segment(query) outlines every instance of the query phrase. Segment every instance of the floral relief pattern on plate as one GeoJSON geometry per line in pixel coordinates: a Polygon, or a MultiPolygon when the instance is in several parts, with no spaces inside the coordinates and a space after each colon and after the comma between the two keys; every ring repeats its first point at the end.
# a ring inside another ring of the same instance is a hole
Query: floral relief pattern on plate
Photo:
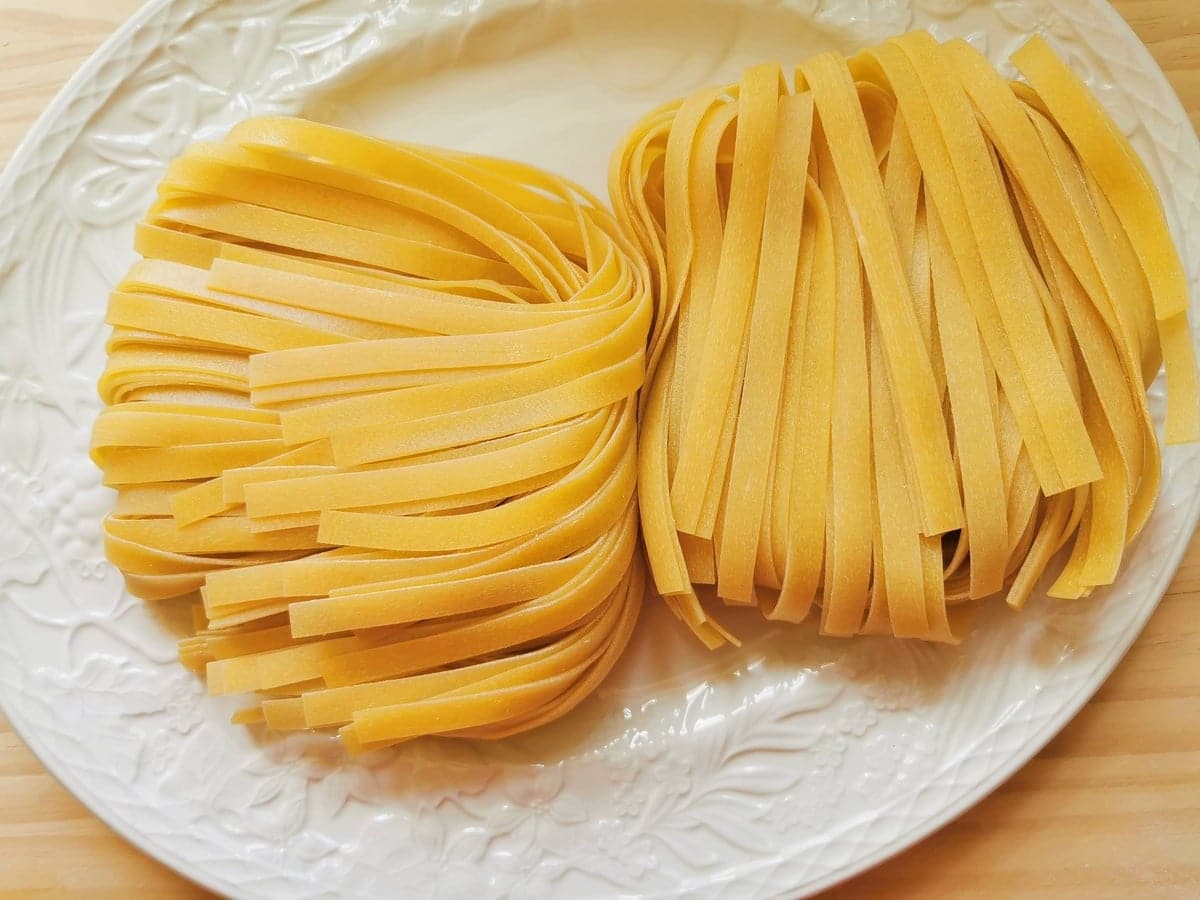
{"type": "Polygon", "coordinates": [[[176,611],[132,600],[103,558],[98,524],[112,498],[85,455],[103,349],[104,295],[131,259],[130,230],[167,163],[190,139],[215,137],[247,114],[298,111],[389,133],[523,155],[599,185],[604,151],[639,111],[701,82],[727,78],[756,56],[850,47],[914,26],[969,39],[999,62],[1031,31],[1043,32],[1082,72],[1148,160],[1197,283],[1200,273],[1200,145],[1161,73],[1113,10],[1096,0],[664,0],[660,9],[693,11],[685,40],[668,46],[670,19],[648,17],[635,0],[157,0],[99,51],[33,130],[0,184],[0,701],[16,727],[57,776],[109,822],[145,850],[219,891],[246,897],[388,897],[399,883],[416,896],[513,897],[643,895],[751,898],[812,892],[901,848],[980,798],[1039,748],[1097,688],[1153,610],[1196,523],[1200,452],[1178,447],[1166,452],[1162,500],[1117,585],[1089,602],[1063,605],[1036,598],[1021,616],[991,604],[958,649],[866,640],[843,644],[737,617],[746,646],[708,656],[652,602],[627,658],[595,697],[553,729],[495,745],[426,741],[351,762],[327,736],[270,736],[227,724],[233,702],[211,697],[174,659],[174,640],[184,629],[176,611]],[[627,42],[639,33],[653,36],[663,51],[640,63],[627,42]],[[510,108],[490,102],[492,87],[509,91],[510,108]],[[518,93],[534,79],[546,92],[533,100],[518,93]]]}

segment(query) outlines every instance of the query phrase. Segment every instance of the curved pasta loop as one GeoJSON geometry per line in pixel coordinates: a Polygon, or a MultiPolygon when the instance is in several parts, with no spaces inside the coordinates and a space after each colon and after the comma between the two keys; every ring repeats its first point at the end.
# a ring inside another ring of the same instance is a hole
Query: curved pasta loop
{"type": "Polygon", "coordinates": [[[305,121],[275,118],[244,121],[221,143],[196,144],[170,166],[135,241],[141,258],[109,298],[110,354],[98,388],[107,405],[93,429],[92,455],[119,496],[105,527],[108,553],[134,593],[152,600],[199,593],[196,634],[180,642],[181,659],[205,673],[212,693],[264,692],[265,697],[234,718],[278,729],[337,727],[349,750],[369,750],[425,734],[496,739],[565,715],[594,689],[624,649],[638,616],[646,580],[637,548],[637,394],[643,383],[653,308],[650,271],[632,243],[596,199],[564,180],[517,163],[380,141],[305,121]]]}
{"type": "Polygon", "coordinates": [[[822,631],[836,635],[867,633],[953,642],[960,633],[958,604],[1007,590],[1010,605],[1023,604],[1062,548],[1066,557],[1050,595],[1076,598],[1114,580],[1126,549],[1148,519],[1160,480],[1160,450],[1145,392],[1164,359],[1169,388],[1167,441],[1200,438],[1200,415],[1185,277],[1156,193],[1140,160],[1098,102],[1038,38],[1012,58],[1027,82],[1008,82],[965,41],[940,45],[924,32],[904,35],[847,59],[829,52],[801,64],[790,88],[775,65],[749,69],[738,84],[704,90],[653,112],[628,134],[610,165],[610,194],[618,221],[654,268],[657,291],[639,460],[641,516],[650,572],[672,609],[710,646],[729,638],[697,601],[695,585],[712,585],[725,604],[758,605],[769,618],[800,622],[819,604],[822,631]]]}

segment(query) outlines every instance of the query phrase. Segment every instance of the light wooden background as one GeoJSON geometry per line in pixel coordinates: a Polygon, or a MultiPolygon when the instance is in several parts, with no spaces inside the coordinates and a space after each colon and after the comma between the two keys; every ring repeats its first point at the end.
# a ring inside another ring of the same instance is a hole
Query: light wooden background
{"type": "MultiPolygon", "coordinates": [[[[888,898],[1034,897],[1058,900],[1155,897],[1200,898],[1200,608],[1200,540],[1195,540],[1161,608],[1113,677],[1061,736],[999,791],[951,825],[900,856],[829,894],[827,899],[888,898]]],[[[0,897],[189,898],[208,894],[128,845],[94,817],[41,767],[0,715],[0,897]]],[[[82,61],[139,5],[138,0],[0,0],[0,163],[5,162],[28,127],[82,61]]],[[[1117,0],[1115,5],[1150,48],[1178,91],[1195,125],[1200,123],[1200,0],[1117,0]]]]}

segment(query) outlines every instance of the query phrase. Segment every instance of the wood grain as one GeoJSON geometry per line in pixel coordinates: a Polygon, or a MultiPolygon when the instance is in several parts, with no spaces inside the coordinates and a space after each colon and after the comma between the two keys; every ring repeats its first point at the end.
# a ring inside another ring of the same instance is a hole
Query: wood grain
{"type": "MultiPolygon", "coordinates": [[[[895,859],[826,894],[826,900],[873,898],[1053,898],[1059,900],[1142,897],[1200,898],[1200,616],[1200,539],[1193,539],[1185,560],[1158,612],[1111,679],[1063,733],[1000,790],[955,822],[895,859]]],[[[204,897],[208,894],[135,849],[102,824],[50,776],[0,717],[0,897],[165,898],[204,897]]],[[[5,162],[28,127],[85,58],[139,5],[137,0],[0,0],[0,163],[5,162]]],[[[1148,46],[1178,91],[1195,125],[1200,125],[1200,3],[1195,0],[1119,0],[1114,4],[1148,46]]]]}

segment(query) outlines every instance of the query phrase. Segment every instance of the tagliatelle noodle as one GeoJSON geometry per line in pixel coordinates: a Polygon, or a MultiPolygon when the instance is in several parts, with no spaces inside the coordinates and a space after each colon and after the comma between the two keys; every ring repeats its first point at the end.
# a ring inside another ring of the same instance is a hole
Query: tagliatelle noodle
{"type": "Polygon", "coordinates": [[[264,119],[241,123],[222,144],[196,144],[170,166],[135,242],[142,255],[111,297],[109,360],[99,388],[108,405],[94,428],[92,454],[119,496],[105,527],[107,550],[134,592],[153,600],[200,591],[198,633],[180,643],[181,657],[219,693],[261,692],[261,705],[241,710],[234,720],[280,729],[340,726],[348,749],[370,749],[428,733],[495,738],[549,722],[577,705],[609,671],[631,635],[645,586],[636,549],[636,392],[642,386],[652,309],[649,270],[608,213],[569,182],[521,164],[381,141],[300,120],[264,119]]]}
{"type": "MultiPolygon", "coordinates": [[[[798,303],[796,298],[807,298],[811,293],[816,273],[818,253],[824,251],[816,219],[818,213],[811,208],[819,196],[808,175],[804,172],[803,201],[805,205],[796,268],[791,295],[787,300],[792,309],[784,341],[777,423],[774,431],[766,482],[766,493],[753,576],[755,581],[776,590],[782,590],[791,554],[788,543],[790,499],[796,474],[795,457],[790,451],[801,410],[799,368],[803,363],[808,308],[806,303],[798,303]]],[[[766,609],[769,616],[775,611],[766,609]]]]}
{"type": "Polygon", "coordinates": [[[1200,440],[1200,391],[1197,387],[1195,355],[1186,316],[1189,305],[1186,277],[1168,227],[1162,205],[1146,169],[1119,129],[1079,79],[1054,54],[1042,39],[1034,38],[1013,55],[1013,63],[1026,78],[1109,200],[1134,248],[1150,286],[1168,380],[1172,382],[1167,414],[1166,435],[1169,443],[1200,440]]]}
{"type": "MultiPolygon", "coordinates": [[[[855,633],[862,627],[872,570],[873,500],[867,335],[869,304],[855,231],[841,179],[834,166],[823,129],[818,132],[818,166],[821,188],[828,201],[835,261],[833,338],[825,337],[833,363],[830,427],[830,462],[824,559],[825,567],[821,623],[824,630],[837,634],[855,633]]],[[[814,427],[823,427],[820,419],[814,427]]]]}
{"type": "Polygon", "coordinates": [[[615,153],[610,174],[611,193],[629,189],[628,203],[613,203],[623,226],[638,242],[645,257],[658,265],[656,282],[671,298],[689,294],[697,298],[696,303],[680,301],[680,328],[669,328],[671,313],[660,310],[655,317],[655,336],[650,358],[652,371],[681,369],[678,379],[659,378],[641,397],[641,451],[639,455],[639,497],[644,537],[650,552],[655,585],[673,611],[711,648],[723,644],[732,637],[702,609],[690,581],[716,582],[712,540],[677,533],[669,484],[678,464],[678,428],[669,424],[681,422],[688,409],[683,396],[692,382],[686,372],[689,358],[680,356],[678,342],[690,332],[704,333],[700,318],[711,299],[716,272],[714,247],[719,254],[721,222],[717,185],[714,179],[717,154],[738,107],[723,92],[713,91],[688,101],[680,114],[683,127],[671,130],[670,140],[653,126],[662,114],[651,114],[644,130],[634,130],[627,140],[627,151],[615,153]],[[673,206],[690,199],[695,206],[687,215],[693,220],[696,246],[681,246],[678,239],[667,251],[661,247],[662,221],[667,203],[673,206]],[[643,194],[645,146],[656,141],[667,144],[655,156],[665,168],[662,202],[643,194]],[[693,272],[687,271],[693,257],[707,263],[693,272]]]}
{"type": "MultiPolygon", "coordinates": [[[[462,728],[454,734],[465,737],[498,738],[542,724],[567,712],[594,690],[602,673],[608,670],[628,642],[637,617],[630,615],[630,603],[610,605],[620,611],[621,617],[611,624],[606,617],[584,631],[573,647],[554,654],[550,659],[527,661],[510,673],[499,675],[489,673],[468,687],[456,688],[423,703],[416,716],[409,706],[374,707],[370,715],[358,714],[340,733],[350,746],[377,747],[392,743],[406,731],[419,734],[428,727],[421,719],[426,716],[439,723],[451,717],[462,728]],[[505,722],[498,714],[513,708],[500,701],[504,693],[521,704],[516,709],[524,711],[505,722]],[[583,675],[562,690],[563,670],[572,664],[571,673],[583,671],[583,675]],[[574,661],[590,651],[582,663],[574,661]],[[543,702],[531,702],[530,694],[543,702]],[[371,741],[383,734],[383,741],[371,741]]],[[[619,594],[639,596],[644,587],[640,569],[633,568],[618,589],[619,594]]]]}
{"type": "Polygon", "coordinates": [[[792,421],[786,422],[777,456],[794,458],[789,492],[776,495],[785,528],[781,529],[787,543],[782,584],[776,606],[767,608],[767,617],[796,622],[806,618],[817,596],[826,555],[826,532],[828,519],[831,424],[835,371],[833,342],[828,337],[834,332],[838,296],[836,248],[829,208],[816,182],[808,179],[808,204],[805,213],[811,223],[814,243],[812,277],[797,284],[808,289],[807,295],[793,301],[803,305],[803,317],[795,311],[792,325],[794,336],[784,399],[784,411],[790,411],[789,398],[794,397],[797,405],[792,421]]]}
{"type": "Polygon", "coordinates": [[[687,399],[689,415],[681,430],[678,461],[671,487],[672,504],[680,530],[704,538],[712,538],[733,436],[732,415],[737,409],[744,364],[745,335],[760,250],[782,75],[778,66],[763,66],[746,71],[738,95],[738,138],[735,144],[732,182],[729,194],[729,211],[708,317],[700,337],[694,385],[687,399]]]}
{"type": "Polygon", "coordinates": [[[1076,400],[1071,394],[1048,333],[1039,314],[1040,302],[1026,270],[1013,211],[1003,196],[1003,188],[991,164],[983,134],[959,84],[949,77],[933,46],[915,33],[871,51],[904,102],[913,101],[906,115],[931,197],[941,217],[983,336],[1004,387],[1011,396],[1022,396],[1022,384],[1038,424],[1021,425],[1027,443],[1044,434],[1055,472],[1038,470],[1047,493],[1095,480],[1099,471],[1076,400]]]}
{"type": "Polygon", "coordinates": [[[616,586],[633,557],[636,539],[636,520],[631,511],[622,516],[613,535],[611,552],[588,562],[583,569],[559,588],[536,600],[520,603],[510,609],[462,619],[460,623],[452,623],[435,633],[390,645],[343,654],[325,661],[321,674],[330,686],[352,684],[424,671],[460,660],[474,658],[526,643],[536,634],[552,634],[582,621],[613,596],[616,586]]]}
{"type": "Polygon", "coordinates": [[[729,486],[717,542],[717,587],[720,597],[741,604],[754,604],[754,564],[760,540],[769,484],[763,474],[768,468],[774,450],[798,264],[799,266],[802,216],[795,211],[803,208],[813,111],[812,98],[805,95],[784,97],[779,104],[774,151],[765,207],[761,256],[747,338],[747,354],[756,365],[747,369],[730,463],[729,486]]]}
{"type": "Polygon", "coordinates": [[[830,158],[848,208],[872,301],[872,315],[880,320],[883,345],[896,401],[908,471],[918,480],[923,529],[926,534],[938,534],[960,526],[963,517],[950,459],[949,447],[926,349],[921,340],[918,321],[897,247],[877,163],[872,154],[868,128],[846,62],[833,54],[822,54],[800,67],[807,87],[812,90],[830,158]]]}

